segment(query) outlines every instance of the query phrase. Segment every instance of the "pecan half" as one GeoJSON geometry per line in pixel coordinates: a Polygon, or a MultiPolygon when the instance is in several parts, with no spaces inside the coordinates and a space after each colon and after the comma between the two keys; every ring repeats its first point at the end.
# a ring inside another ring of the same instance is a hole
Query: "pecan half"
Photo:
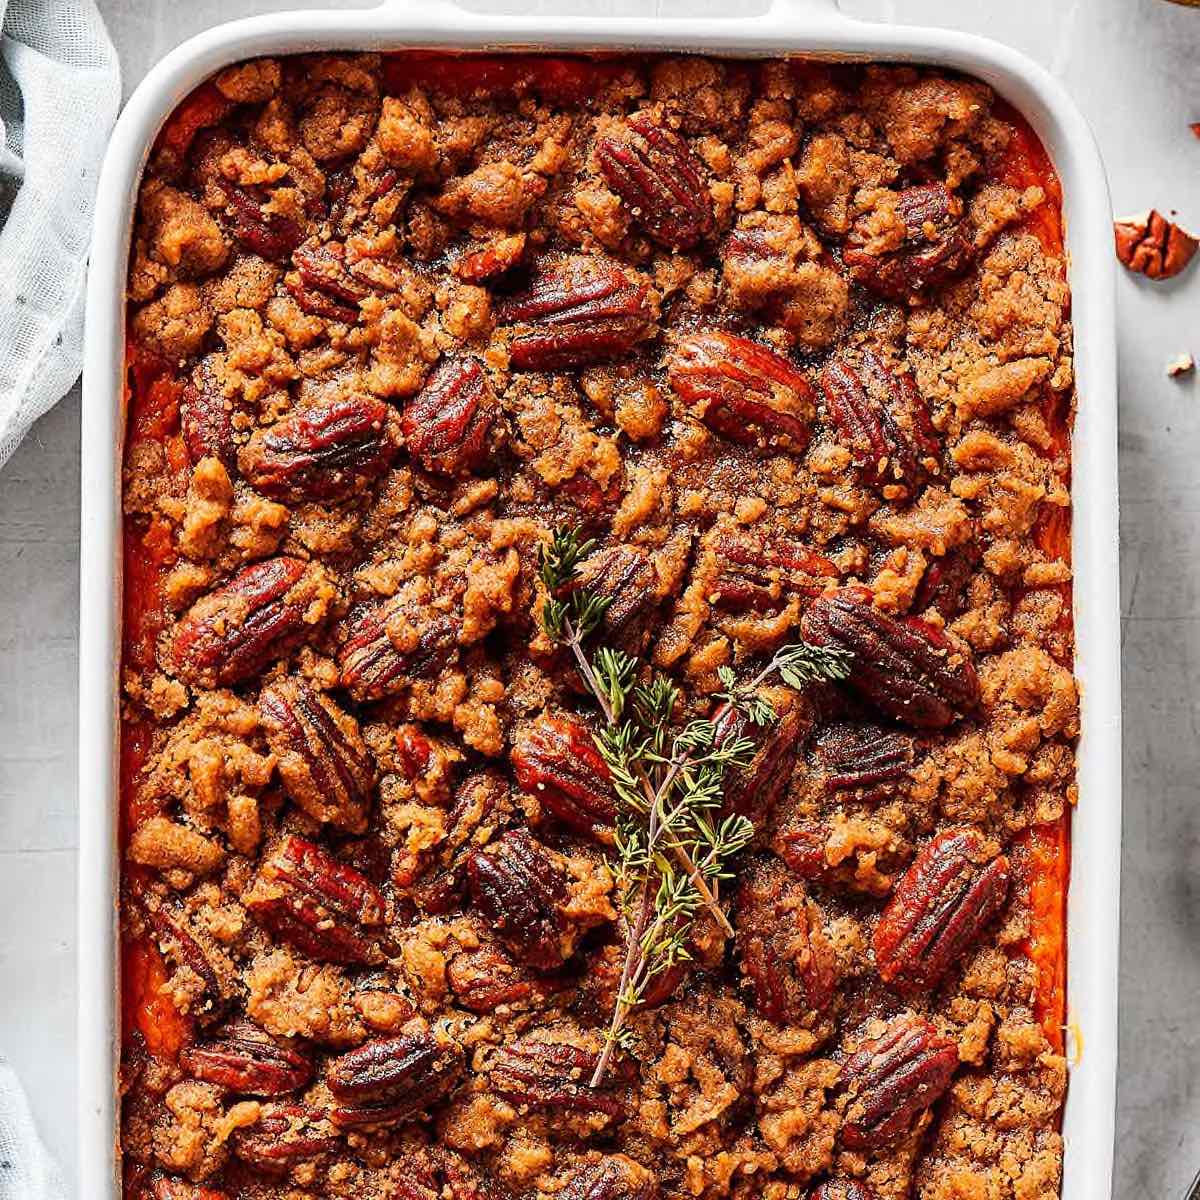
{"type": "Polygon", "coordinates": [[[543,845],[534,840],[525,828],[507,832],[491,849],[473,851],[468,861],[468,875],[472,897],[487,921],[520,960],[538,970],[554,970],[563,964],[571,949],[561,911],[567,899],[566,874],[543,845]]]}
{"type": "Polygon", "coordinates": [[[624,1155],[608,1155],[596,1163],[583,1166],[571,1175],[561,1195],[563,1200],[656,1200],[660,1193],[656,1179],[645,1167],[624,1155]]]}
{"type": "Polygon", "coordinates": [[[297,247],[291,257],[295,270],[286,277],[285,286],[298,305],[308,313],[348,324],[354,323],[359,315],[358,303],[369,294],[370,289],[346,268],[345,248],[341,243],[312,240],[297,247]]]}
{"type": "Polygon", "coordinates": [[[897,781],[906,777],[916,757],[914,738],[905,733],[873,724],[836,723],[825,727],[816,738],[817,757],[824,770],[824,784],[827,791],[852,793],[859,800],[875,802],[891,794],[897,781]]]}
{"type": "Polygon", "coordinates": [[[248,1022],[232,1026],[221,1037],[186,1048],[180,1055],[180,1066],[193,1077],[236,1093],[267,1097],[283,1095],[305,1086],[312,1078],[313,1070],[310,1058],[290,1047],[282,1045],[248,1022]]]}
{"type": "Polygon", "coordinates": [[[177,673],[186,682],[205,687],[227,686],[246,680],[295,647],[311,629],[310,611],[327,582],[322,567],[289,557],[276,557],[249,565],[232,576],[226,583],[195,602],[176,626],[169,654],[177,673]]]}
{"type": "Polygon", "coordinates": [[[229,471],[235,469],[237,453],[233,420],[233,403],[224,396],[212,374],[201,369],[197,374],[198,382],[192,381],[184,385],[180,401],[180,428],[189,456],[193,464],[207,457],[217,458],[229,471]]]}
{"type": "Polygon", "coordinates": [[[618,1077],[611,1072],[600,1087],[594,1089],[588,1084],[597,1062],[596,1055],[578,1046],[565,1043],[541,1041],[526,1037],[496,1050],[489,1077],[494,1092],[513,1103],[615,1117],[621,1111],[621,1102],[611,1091],[618,1077]]]}
{"type": "Polygon", "coordinates": [[[555,370],[617,360],[631,355],[637,344],[653,334],[655,318],[649,284],[641,277],[630,277],[617,263],[594,256],[573,255],[537,263],[530,287],[499,304],[496,318],[503,324],[514,326],[509,344],[510,364],[519,370],[555,370]]]}
{"type": "Polygon", "coordinates": [[[839,575],[836,565],[822,555],[791,538],[761,534],[749,529],[720,527],[707,543],[716,560],[716,576],[707,592],[709,602],[721,608],[738,612],[750,610],[762,612],[783,607],[792,596],[814,597],[839,575]]]}
{"type": "Polygon", "coordinates": [[[259,1118],[254,1124],[236,1131],[231,1140],[233,1152],[239,1159],[260,1171],[272,1174],[283,1174],[298,1164],[337,1150],[342,1143],[336,1132],[320,1111],[303,1105],[290,1103],[273,1103],[262,1106],[259,1118]]]}
{"type": "Polygon", "coordinates": [[[501,276],[519,264],[524,258],[528,239],[525,233],[497,236],[478,249],[469,249],[451,264],[451,269],[457,277],[469,283],[482,284],[501,276]]]}
{"type": "Polygon", "coordinates": [[[856,369],[846,361],[831,362],[820,375],[820,384],[839,440],[848,447],[861,478],[870,485],[884,489],[886,494],[912,496],[926,478],[929,460],[936,460],[938,445],[928,414],[911,373],[893,371],[873,351],[865,351],[856,369]]]}
{"type": "Polygon", "coordinates": [[[731,766],[726,770],[723,793],[725,810],[752,818],[757,826],[767,817],[786,793],[801,745],[811,728],[811,716],[798,697],[793,697],[787,708],[779,714],[778,719],[765,725],[756,725],[735,708],[729,708],[716,722],[718,744],[729,738],[746,738],[756,746],[746,766],[731,766]]]}
{"type": "Polygon", "coordinates": [[[899,722],[918,728],[943,728],[975,708],[979,701],[979,682],[968,651],[952,642],[944,633],[918,618],[896,619],[874,608],[868,591],[855,587],[828,593],[813,601],[804,615],[801,626],[804,638],[817,645],[839,645],[853,652],[848,684],[878,709],[899,722]]]}
{"type": "Polygon", "coordinates": [[[286,263],[303,238],[302,228],[295,220],[274,212],[268,212],[265,206],[267,202],[260,190],[222,183],[228,199],[227,212],[232,220],[232,235],[243,248],[275,263],[286,263]]]}
{"type": "Polygon", "coordinates": [[[360,964],[375,961],[380,955],[373,938],[384,922],[385,905],[382,895],[366,877],[333,857],[318,845],[291,835],[263,863],[257,881],[245,897],[244,904],[259,923],[316,960],[344,964],[360,964]]]}
{"type": "Polygon", "coordinates": [[[370,701],[401,692],[417,679],[431,677],[453,660],[457,652],[457,626],[451,618],[433,615],[427,624],[419,625],[413,622],[402,597],[394,597],[386,600],[361,604],[352,609],[343,626],[344,639],[337,652],[341,686],[357,701],[370,701]],[[402,629],[394,642],[388,631],[392,622],[402,629]]]}
{"type": "Polygon", "coordinates": [[[865,1151],[879,1149],[910,1128],[918,1114],[929,1108],[948,1089],[960,1061],[955,1042],[938,1034],[930,1021],[912,1014],[895,1018],[882,1036],[866,1041],[844,1061],[837,1090],[847,1098],[840,1140],[850,1150],[865,1151]]]}
{"type": "Polygon", "coordinates": [[[481,363],[473,356],[460,356],[442,360],[419,393],[406,406],[402,419],[402,428],[410,455],[426,471],[451,477],[467,475],[482,466],[487,457],[489,437],[499,411],[498,405],[481,363]]]}
{"type": "Polygon", "coordinates": [[[605,645],[621,650],[635,657],[641,654],[649,639],[654,613],[658,602],[655,590],[657,579],[654,567],[645,551],[635,546],[621,544],[599,550],[580,565],[578,580],[580,586],[609,601],[597,635],[605,645]]]}
{"type": "Polygon", "coordinates": [[[339,1105],[331,1114],[333,1122],[340,1127],[401,1122],[425,1110],[445,1097],[457,1086],[463,1074],[465,1058],[462,1048],[448,1037],[429,1031],[402,1034],[398,1037],[370,1042],[332,1060],[327,1067],[326,1081],[339,1105]]]}
{"type": "Polygon", "coordinates": [[[753,864],[745,874],[738,893],[736,929],[741,971],[750,987],[755,1009],[765,1018],[779,1024],[795,1024],[824,1011],[832,1001],[834,980],[834,952],[823,926],[821,914],[800,881],[794,878],[779,860],[771,858],[753,864]]]}
{"type": "Polygon", "coordinates": [[[596,140],[597,165],[609,186],[626,203],[636,222],[652,240],[669,249],[687,250],[712,233],[715,223],[711,201],[706,184],[703,165],[684,139],[645,111],[630,117],[615,133],[596,140]]]}
{"type": "Polygon", "coordinates": [[[256,431],[238,454],[239,469],[249,484],[263,494],[276,499],[307,500],[340,500],[362,490],[386,471],[400,449],[399,426],[392,407],[368,395],[354,395],[323,405],[301,409],[270,426],[256,431]]]}
{"type": "Polygon", "coordinates": [[[970,267],[975,252],[963,222],[961,201],[942,183],[929,183],[906,188],[894,193],[895,215],[905,228],[904,238],[900,248],[877,253],[868,247],[872,234],[872,214],[867,214],[851,230],[843,256],[852,278],[870,290],[889,299],[904,302],[949,281],[970,267]]]}
{"type": "Polygon", "coordinates": [[[1179,225],[1170,221],[1154,210],[1115,221],[1114,228],[1117,258],[1128,270],[1142,274],[1153,280],[1168,279],[1181,273],[1191,262],[1200,246],[1200,240],[1179,225]]]}
{"type": "Polygon", "coordinates": [[[735,442],[800,452],[808,445],[815,408],[813,391],[806,377],[788,359],[749,339],[714,330],[685,337],[674,346],[667,359],[668,383],[696,417],[716,432],[735,442]]]}
{"type": "Polygon", "coordinates": [[[881,978],[905,990],[933,988],[961,959],[1004,905],[1009,885],[1009,861],[1003,854],[989,859],[984,837],[975,829],[943,831],[925,846],[898,884],[876,927],[873,939],[877,969],[881,978]]]}
{"type": "Polygon", "coordinates": [[[299,677],[291,677],[266,687],[259,696],[258,709],[272,752],[276,755],[279,775],[290,798],[315,820],[359,833],[365,830],[375,782],[373,763],[356,721],[299,677]]]}
{"type": "Polygon", "coordinates": [[[615,804],[608,768],[600,754],[587,727],[569,717],[545,715],[517,731],[511,753],[511,760],[518,783],[526,791],[536,796],[550,813],[568,827],[582,834],[595,834],[611,826],[615,818],[615,804]]]}

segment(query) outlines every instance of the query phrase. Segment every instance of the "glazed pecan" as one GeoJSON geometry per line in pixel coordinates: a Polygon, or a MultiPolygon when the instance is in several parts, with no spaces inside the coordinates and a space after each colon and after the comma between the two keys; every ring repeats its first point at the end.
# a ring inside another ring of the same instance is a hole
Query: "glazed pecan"
{"type": "Polygon", "coordinates": [[[308,1057],[289,1046],[281,1045],[249,1022],[241,1022],[228,1029],[219,1037],[184,1049],[179,1058],[181,1067],[194,1078],[217,1085],[235,1093],[266,1097],[283,1095],[305,1086],[312,1079],[313,1067],[308,1057]]]}
{"type": "Polygon", "coordinates": [[[567,897],[566,875],[549,852],[523,828],[508,832],[489,849],[473,851],[468,860],[468,878],[473,899],[486,920],[519,960],[536,969],[546,971],[560,967],[569,953],[562,913],[567,897]]]}
{"type": "Polygon", "coordinates": [[[298,305],[308,313],[344,323],[354,323],[359,315],[358,303],[367,296],[371,289],[347,269],[345,248],[341,243],[310,240],[297,247],[291,256],[295,270],[286,277],[285,286],[298,305]]]}
{"type": "Polygon", "coordinates": [[[780,861],[771,857],[753,864],[745,873],[738,893],[736,929],[741,971],[749,985],[755,1009],[761,1016],[778,1024],[800,1023],[813,1014],[821,1014],[832,1001],[834,980],[834,956],[832,946],[824,930],[820,910],[808,896],[803,884],[791,875],[780,861]]]}
{"type": "Polygon", "coordinates": [[[202,988],[201,998],[193,1004],[193,1010],[202,1020],[211,1021],[224,1010],[228,1001],[227,991],[222,985],[218,972],[206,951],[188,929],[183,919],[170,915],[157,905],[148,903],[144,910],[153,932],[155,942],[162,954],[177,967],[190,971],[200,983],[202,988]]]}
{"type": "Polygon", "coordinates": [[[956,966],[1004,904],[1009,884],[1009,861],[1004,855],[989,858],[985,838],[976,830],[967,828],[941,832],[925,846],[898,884],[876,927],[873,940],[877,970],[882,978],[906,991],[935,987],[951,968],[956,966]]]}
{"type": "Polygon", "coordinates": [[[418,1114],[447,1096],[458,1084],[464,1071],[465,1059],[462,1048],[447,1036],[428,1031],[403,1034],[397,1037],[369,1042],[332,1060],[327,1067],[326,1081],[339,1105],[331,1114],[335,1124],[343,1128],[362,1125],[398,1123],[418,1114]]]}
{"type": "Polygon", "coordinates": [[[233,419],[233,403],[225,397],[211,372],[201,369],[196,374],[196,379],[183,386],[180,402],[180,428],[189,456],[193,464],[207,457],[217,458],[230,472],[236,467],[237,452],[233,419]]]}
{"type": "Polygon", "coordinates": [[[496,237],[481,248],[469,250],[461,255],[450,267],[456,276],[468,283],[481,284],[497,278],[521,263],[524,258],[528,239],[526,233],[516,233],[496,237]]]}
{"type": "Polygon", "coordinates": [[[864,351],[856,368],[847,361],[832,361],[820,375],[820,384],[839,440],[848,447],[861,478],[872,486],[883,488],[888,496],[912,496],[924,481],[932,459],[936,460],[938,445],[928,414],[911,373],[893,370],[872,351],[864,351]]]}
{"type": "Polygon", "coordinates": [[[896,783],[907,775],[915,759],[915,742],[911,736],[900,731],[872,724],[834,723],[822,729],[816,739],[817,758],[824,768],[824,785],[829,792],[852,792],[857,799],[875,802],[890,794],[896,783]]]}
{"type": "Polygon", "coordinates": [[[424,470],[445,476],[464,476],[481,467],[487,458],[489,437],[500,409],[479,359],[466,355],[443,359],[421,390],[404,409],[402,427],[410,455],[424,470]]]}
{"type": "Polygon", "coordinates": [[[570,828],[582,834],[594,834],[611,826],[615,816],[615,804],[608,768],[595,745],[591,733],[582,723],[565,716],[545,715],[517,730],[510,758],[518,783],[526,791],[536,796],[550,813],[570,828]]]}
{"type": "Polygon", "coordinates": [[[228,1193],[216,1189],[205,1187],[174,1177],[158,1175],[151,1180],[145,1192],[134,1193],[145,1196],[152,1200],[229,1200],[228,1193]]]}
{"type": "Polygon", "coordinates": [[[637,657],[644,650],[649,637],[657,601],[655,591],[657,576],[648,555],[636,546],[621,544],[604,548],[589,557],[580,566],[578,584],[610,602],[596,635],[606,645],[637,657]]]}
{"type": "Polygon", "coordinates": [[[736,442],[800,452],[808,445],[815,408],[813,391],[806,377],[788,360],[756,342],[713,329],[678,340],[666,360],[669,385],[697,418],[716,432],[736,442]]]}
{"type": "Polygon", "coordinates": [[[876,253],[867,246],[871,237],[871,213],[856,223],[849,236],[843,257],[853,279],[870,290],[889,299],[903,302],[950,281],[970,266],[974,256],[973,246],[963,223],[961,202],[943,183],[929,183],[906,188],[894,194],[895,215],[905,228],[904,240],[898,249],[876,253]]]}
{"type": "Polygon", "coordinates": [[[266,211],[267,201],[260,189],[223,184],[228,199],[227,212],[232,220],[232,235],[243,248],[270,261],[281,264],[286,263],[303,238],[303,231],[298,222],[279,213],[266,211]]]}
{"type": "Polygon", "coordinates": [[[265,429],[257,430],[238,454],[239,469],[249,484],[264,495],[281,500],[339,500],[360,491],[388,469],[400,448],[399,425],[392,407],[368,395],[352,395],[324,405],[302,408],[265,429]]]}
{"type": "Polygon", "coordinates": [[[596,139],[596,163],[610,188],[622,198],[637,223],[652,240],[669,249],[687,250],[712,233],[715,222],[702,164],[683,138],[645,111],[628,118],[614,133],[596,139]]]}
{"type": "Polygon", "coordinates": [[[352,609],[343,626],[343,639],[337,654],[341,684],[357,701],[370,701],[403,691],[416,679],[431,677],[453,660],[457,652],[457,626],[451,618],[428,614],[428,623],[415,627],[402,597],[394,597],[386,600],[361,604],[352,609]],[[389,628],[393,623],[399,631],[394,641],[389,628]]]}
{"type": "Polygon", "coordinates": [[[336,859],[314,843],[290,835],[264,860],[258,878],[243,902],[257,921],[275,934],[318,961],[358,965],[376,960],[380,955],[373,938],[383,924],[385,907],[382,895],[365,876],[336,859]]]}
{"type": "Polygon", "coordinates": [[[943,728],[976,707],[979,701],[979,683],[968,651],[952,642],[943,632],[917,618],[896,619],[873,607],[869,591],[851,586],[815,599],[804,614],[801,628],[805,639],[817,645],[838,645],[854,653],[848,683],[879,710],[898,721],[917,728],[943,728]]]}
{"type": "Polygon", "coordinates": [[[723,526],[716,531],[707,545],[715,557],[717,574],[707,594],[710,602],[721,608],[738,612],[780,609],[794,596],[813,597],[838,576],[838,569],[830,560],[794,539],[763,534],[751,529],[723,526]]]}
{"type": "Polygon", "coordinates": [[[597,257],[573,255],[558,259],[546,259],[537,264],[530,287],[499,304],[496,317],[501,323],[514,326],[509,344],[510,365],[519,370],[555,370],[617,360],[631,355],[637,344],[653,334],[655,318],[649,285],[644,279],[629,276],[617,263],[597,257]]]}
{"type": "Polygon", "coordinates": [[[177,674],[188,683],[205,687],[228,686],[250,678],[275,659],[293,649],[312,630],[309,611],[327,583],[323,568],[292,557],[277,557],[252,564],[239,570],[225,583],[193,604],[176,626],[170,653],[177,674]]]}
{"type": "Polygon", "coordinates": [[[300,678],[292,676],[264,688],[258,700],[259,713],[285,789],[292,800],[315,820],[360,833],[365,830],[375,782],[373,763],[356,721],[300,678]]]}
{"type": "Polygon", "coordinates": [[[489,1077],[493,1091],[512,1103],[615,1117],[620,1112],[622,1104],[612,1091],[620,1076],[611,1071],[599,1088],[592,1088],[589,1081],[597,1063],[597,1056],[578,1046],[566,1043],[542,1041],[527,1037],[497,1049],[489,1077]]]}
{"type": "Polygon", "coordinates": [[[874,1191],[855,1180],[834,1180],[822,1183],[809,1194],[808,1200],[877,1200],[877,1196],[874,1191]]]}
{"type": "Polygon", "coordinates": [[[963,593],[982,556],[974,542],[950,551],[942,557],[933,560],[926,569],[913,601],[912,612],[920,614],[933,607],[947,621],[958,615],[962,608],[963,593]]]}
{"type": "Polygon", "coordinates": [[[1167,279],[1179,274],[1189,265],[1200,246],[1200,240],[1179,225],[1168,220],[1155,210],[1116,220],[1114,227],[1117,257],[1126,268],[1155,280],[1167,279]]]}
{"type": "Polygon", "coordinates": [[[846,1099],[841,1136],[842,1145],[851,1150],[866,1151],[878,1149],[909,1129],[917,1115],[930,1107],[949,1087],[959,1062],[956,1043],[940,1035],[930,1021],[916,1015],[902,1015],[894,1019],[880,1037],[866,1041],[844,1062],[837,1089],[846,1099]]]}
{"type": "Polygon", "coordinates": [[[801,745],[811,728],[811,720],[805,706],[794,695],[782,712],[777,708],[778,719],[759,726],[738,709],[730,707],[716,720],[717,739],[720,744],[728,738],[745,738],[754,743],[754,750],[746,766],[731,766],[726,770],[723,793],[725,810],[749,817],[758,825],[771,812],[786,793],[801,745]]]}
{"type": "Polygon", "coordinates": [[[656,1178],[645,1167],[624,1155],[607,1155],[597,1162],[580,1167],[570,1177],[561,1195],[562,1200],[656,1200],[660,1193],[656,1178]]]}
{"type": "Polygon", "coordinates": [[[452,958],[446,967],[446,980],[458,1004],[472,1012],[482,1014],[495,1012],[497,1008],[518,1005],[537,998],[547,990],[543,982],[520,966],[498,945],[489,942],[472,951],[462,951],[452,958]]]}
{"type": "Polygon", "coordinates": [[[319,1110],[295,1103],[270,1103],[262,1106],[258,1120],[254,1124],[236,1131],[231,1140],[234,1153],[241,1160],[258,1170],[273,1174],[283,1174],[299,1163],[306,1162],[338,1149],[341,1143],[336,1131],[319,1110]]]}

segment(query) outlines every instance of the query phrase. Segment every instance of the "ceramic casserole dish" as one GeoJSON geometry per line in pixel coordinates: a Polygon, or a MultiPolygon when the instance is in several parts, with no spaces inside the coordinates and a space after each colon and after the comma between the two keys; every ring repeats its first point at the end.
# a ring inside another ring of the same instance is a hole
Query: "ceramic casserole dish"
{"type": "Polygon", "coordinates": [[[1067,928],[1070,1083],[1064,1116],[1064,1200],[1103,1200],[1110,1196],[1115,1091],[1120,843],[1120,718],[1115,350],[1110,205],[1103,168],[1088,125],[1061,86],[1034,62],[999,44],[953,32],[858,22],[839,15],[831,0],[777,0],[765,15],[744,18],[554,17],[469,13],[441,0],[418,6],[387,0],[375,10],[280,13],[221,26],[189,41],[158,63],[131,97],[112,137],[100,184],[89,288],[83,408],[80,673],[79,1094],[80,1198],[116,1200],[120,1189],[118,1068],[121,1030],[118,969],[118,743],[121,628],[121,468],[125,422],[125,284],[133,215],[142,170],[157,131],[178,102],[207,76],[237,59],[308,51],[431,48],[469,51],[687,51],[729,57],[807,56],[920,63],[948,67],[982,79],[1025,116],[1047,149],[1062,184],[1074,327],[1078,397],[1072,466],[1074,614],[1083,717],[1078,759],[1079,807],[1073,818],[1067,928]]]}

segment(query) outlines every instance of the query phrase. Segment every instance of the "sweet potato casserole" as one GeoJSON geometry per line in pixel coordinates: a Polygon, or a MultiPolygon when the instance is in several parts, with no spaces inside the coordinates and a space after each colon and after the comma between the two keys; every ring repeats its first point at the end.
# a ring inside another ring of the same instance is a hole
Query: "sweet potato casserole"
{"type": "Polygon", "coordinates": [[[672,1200],[1048,1200],[1060,1196],[1065,886],[1078,724],[1068,561],[1072,348],[1057,179],[1030,128],[982,84],[941,71],[807,62],[400,54],[261,59],[231,67],[187,97],[158,136],[142,184],[129,273],[122,743],[123,1156],[126,1196],[153,1200],[672,1200]]]}

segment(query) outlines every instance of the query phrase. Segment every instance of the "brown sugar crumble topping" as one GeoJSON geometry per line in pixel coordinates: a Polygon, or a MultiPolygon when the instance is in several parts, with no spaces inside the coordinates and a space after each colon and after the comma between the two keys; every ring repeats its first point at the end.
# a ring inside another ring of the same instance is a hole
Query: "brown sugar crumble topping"
{"type": "Polygon", "coordinates": [[[928,69],[673,57],[580,58],[396,53],[268,58],[228,68],[187,98],[158,137],[142,185],[130,259],[122,750],[123,1163],[131,1200],[751,1200],[1053,1200],[1060,1195],[1065,872],[1078,726],[1068,559],[1072,345],[1057,179],[1026,123],[979,82],[928,69]],[[540,554],[562,528],[592,541],[578,580],[606,602],[593,637],[677,686],[676,723],[709,718],[722,694],[795,642],[845,651],[845,678],[795,686],[773,676],[756,697],[770,724],[729,713],[751,751],[723,776],[720,804],[754,824],[717,891],[724,919],[699,911],[682,957],[647,986],[596,1081],[630,927],[613,861],[619,790],[596,740],[603,719],[564,648],[546,633],[540,554]]]}

